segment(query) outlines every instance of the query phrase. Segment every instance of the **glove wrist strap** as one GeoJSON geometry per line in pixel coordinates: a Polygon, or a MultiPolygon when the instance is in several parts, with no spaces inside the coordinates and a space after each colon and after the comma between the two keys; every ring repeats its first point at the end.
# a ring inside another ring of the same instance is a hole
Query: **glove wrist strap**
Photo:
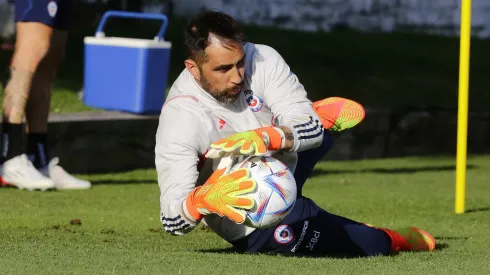
{"type": "Polygon", "coordinates": [[[267,134],[268,144],[268,150],[279,150],[284,148],[285,146],[285,135],[283,130],[277,127],[265,127],[255,130],[258,131],[263,137],[265,132],[266,136],[267,134]]]}
{"type": "Polygon", "coordinates": [[[200,213],[194,201],[194,196],[196,192],[200,187],[197,187],[197,188],[193,190],[183,202],[183,212],[187,219],[191,221],[196,222],[203,218],[203,214],[200,213]]]}

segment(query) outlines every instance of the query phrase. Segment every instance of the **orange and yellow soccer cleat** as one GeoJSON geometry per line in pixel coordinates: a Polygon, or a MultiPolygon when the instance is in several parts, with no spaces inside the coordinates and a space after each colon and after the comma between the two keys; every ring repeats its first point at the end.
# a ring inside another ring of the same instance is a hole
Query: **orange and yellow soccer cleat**
{"type": "Polygon", "coordinates": [[[325,129],[336,132],[342,131],[353,127],[362,122],[365,117],[365,111],[362,105],[354,101],[339,97],[331,97],[314,102],[312,106],[315,111],[319,116],[325,129]]]}
{"type": "Polygon", "coordinates": [[[383,228],[379,228],[388,234],[392,241],[391,247],[391,251],[395,253],[401,251],[431,251],[435,250],[436,246],[436,242],[434,238],[428,233],[423,230],[419,229],[415,227],[410,227],[397,230],[392,230],[383,228]]]}

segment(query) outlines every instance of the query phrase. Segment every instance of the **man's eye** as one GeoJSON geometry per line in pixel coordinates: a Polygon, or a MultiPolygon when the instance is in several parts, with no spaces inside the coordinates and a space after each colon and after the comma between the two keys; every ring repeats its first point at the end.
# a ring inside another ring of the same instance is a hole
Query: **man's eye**
{"type": "Polygon", "coordinates": [[[231,66],[222,66],[224,67],[219,67],[215,69],[215,71],[224,72],[230,71],[229,70],[233,67],[231,66]]]}

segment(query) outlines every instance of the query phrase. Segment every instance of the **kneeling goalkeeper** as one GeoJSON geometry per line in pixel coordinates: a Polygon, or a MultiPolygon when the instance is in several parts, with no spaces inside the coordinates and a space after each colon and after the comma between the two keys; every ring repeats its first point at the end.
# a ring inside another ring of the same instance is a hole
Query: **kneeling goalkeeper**
{"type": "Polygon", "coordinates": [[[399,251],[435,250],[435,241],[428,233],[413,227],[396,230],[374,227],[332,214],[319,207],[301,192],[303,186],[317,162],[329,151],[333,144],[330,132],[351,128],[364,119],[364,112],[360,104],[341,98],[330,98],[313,103],[308,98],[303,86],[277,51],[269,46],[246,42],[234,19],[220,12],[206,11],[191,20],[185,30],[185,45],[187,53],[185,68],[173,84],[161,113],[156,139],[156,165],[161,196],[161,221],[165,230],[174,236],[188,233],[201,221],[236,248],[247,252],[273,252],[299,255],[318,254],[328,256],[362,256],[387,255],[399,251]],[[285,163],[294,174],[298,189],[298,196],[294,209],[278,226],[265,229],[255,229],[242,224],[245,218],[244,210],[254,206],[254,201],[246,197],[236,197],[246,193],[254,184],[247,170],[240,170],[230,173],[218,166],[222,157],[232,154],[240,156],[265,154],[269,151],[276,151],[274,157],[285,163]]]}

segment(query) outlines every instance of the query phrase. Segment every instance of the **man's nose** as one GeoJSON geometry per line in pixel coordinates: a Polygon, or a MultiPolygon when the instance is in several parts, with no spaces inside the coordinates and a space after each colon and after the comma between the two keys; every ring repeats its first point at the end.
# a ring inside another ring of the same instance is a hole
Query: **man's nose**
{"type": "Polygon", "coordinates": [[[231,82],[232,82],[237,85],[241,84],[242,80],[243,80],[243,76],[239,69],[235,67],[234,71],[233,69],[233,74],[231,78],[231,82]]]}

